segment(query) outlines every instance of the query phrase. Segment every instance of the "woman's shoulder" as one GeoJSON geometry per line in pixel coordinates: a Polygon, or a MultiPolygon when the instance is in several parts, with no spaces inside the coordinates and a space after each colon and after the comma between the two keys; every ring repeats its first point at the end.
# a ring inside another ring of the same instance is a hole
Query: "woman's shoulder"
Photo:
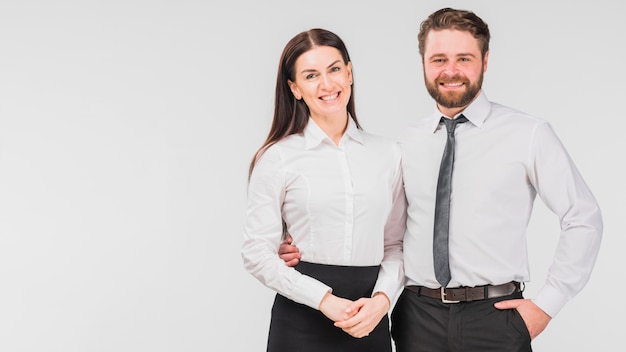
{"type": "Polygon", "coordinates": [[[390,137],[378,134],[374,134],[369,132],[364,131],[360,131],[363,138],[364,142],[379,147],[383,148],[385,147],[390,149],[394,149],[398,148],[398,144],[395,140],[390,137]]]}
{"type": "Polygon", "coordinates": [[[264,148],[260,154],[266,158],[278,159],[282,159],[285,153],[289,154],[290,150],[297,149],[301,149],[302,139],[302,134],[291,134],[293,135],[286,136],[264,148]]]}
{"type": "Polygon", "coordinates": [[[372,152],[372,158],[379,157],[393,163],[395,163],[399,161],[401,157],[401,148],[398,142],[390,137],[378,134],[374,134],[362,131],[363,145],[372,152]]]}

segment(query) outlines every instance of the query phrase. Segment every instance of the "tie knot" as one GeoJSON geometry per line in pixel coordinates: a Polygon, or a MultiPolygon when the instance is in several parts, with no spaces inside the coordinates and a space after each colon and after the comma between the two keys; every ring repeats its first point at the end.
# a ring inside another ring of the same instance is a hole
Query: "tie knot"
{"type": "Polygon", "coordinates": [[[449,133],[453,133],[455,129],[457,124],[463,123],[468,121],[466,117],[464,115],[460,115],[455,119],[450,119],[445,117],[441,117],[441,122],[443,122],[448,132],[449,133]]]}

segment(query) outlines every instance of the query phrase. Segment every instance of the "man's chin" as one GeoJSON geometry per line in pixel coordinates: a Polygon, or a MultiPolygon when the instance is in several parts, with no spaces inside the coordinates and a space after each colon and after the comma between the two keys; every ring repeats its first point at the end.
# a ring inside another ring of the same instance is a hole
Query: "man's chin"
{"type": "Polygon", "coordinates": [[[466,106],[473,101],[473,99],[477,96],[477,92],[473,97],[465,93],[454,94],[450,94],[447,92],[449,94],[441,94],[437,97],[436,102],[441,106],[449,109],[465,107],[466,106]]]}
{"type": "Polygon", "coordinates": [[[463,101],[459,100],[451,100],[447,99],[445,100],[440,99],[436,102],[441,106],[449,109],[462,107],[466,105],[463,101]]]}

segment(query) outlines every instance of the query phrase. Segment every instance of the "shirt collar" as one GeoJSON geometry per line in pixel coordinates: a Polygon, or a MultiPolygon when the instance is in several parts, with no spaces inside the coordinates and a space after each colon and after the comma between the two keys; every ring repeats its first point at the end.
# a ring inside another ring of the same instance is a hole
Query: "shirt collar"
{"type": "MultiPolygon", "coordinates": [[[[459,115],[462,114],[474,125],[480,128],[484,123],[491,110],[491,104],[488,99],[485,93],[481,90],[479,94],[474,101],[469,104],[459,115]]],[[[437,108],[429,118],[431,125],[433,133],[437,128],[440,122],[440,118],[442,117],[442,114],[437,108]]]]}
{"type": "MultiPolygon", "coordinates": [[[[303,132],[305,143],[305,149],[312,149],[325,141],[333,145],[334,144],[322,129],[317,125],[313,119],[309,117],[308,122],[303,132]]],[[[347,137],[361,144],[364,144],[363,138],[353,119],[349,115],[348,120],[348,124],[345,132],[341,140],[341,144],[347,137]]]]}

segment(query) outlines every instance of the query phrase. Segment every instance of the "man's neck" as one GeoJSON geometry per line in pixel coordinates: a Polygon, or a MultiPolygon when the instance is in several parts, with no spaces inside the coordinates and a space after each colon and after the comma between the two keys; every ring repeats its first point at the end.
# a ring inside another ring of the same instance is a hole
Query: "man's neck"
{"type": "Polygon", "coordinates": [[[437,104],[438,109],[444,116],[452,119],[457,115],[463,111],[467,106],[468,105],[458,108],[447,108],[440,106],[442,105],[437,104]]]}

